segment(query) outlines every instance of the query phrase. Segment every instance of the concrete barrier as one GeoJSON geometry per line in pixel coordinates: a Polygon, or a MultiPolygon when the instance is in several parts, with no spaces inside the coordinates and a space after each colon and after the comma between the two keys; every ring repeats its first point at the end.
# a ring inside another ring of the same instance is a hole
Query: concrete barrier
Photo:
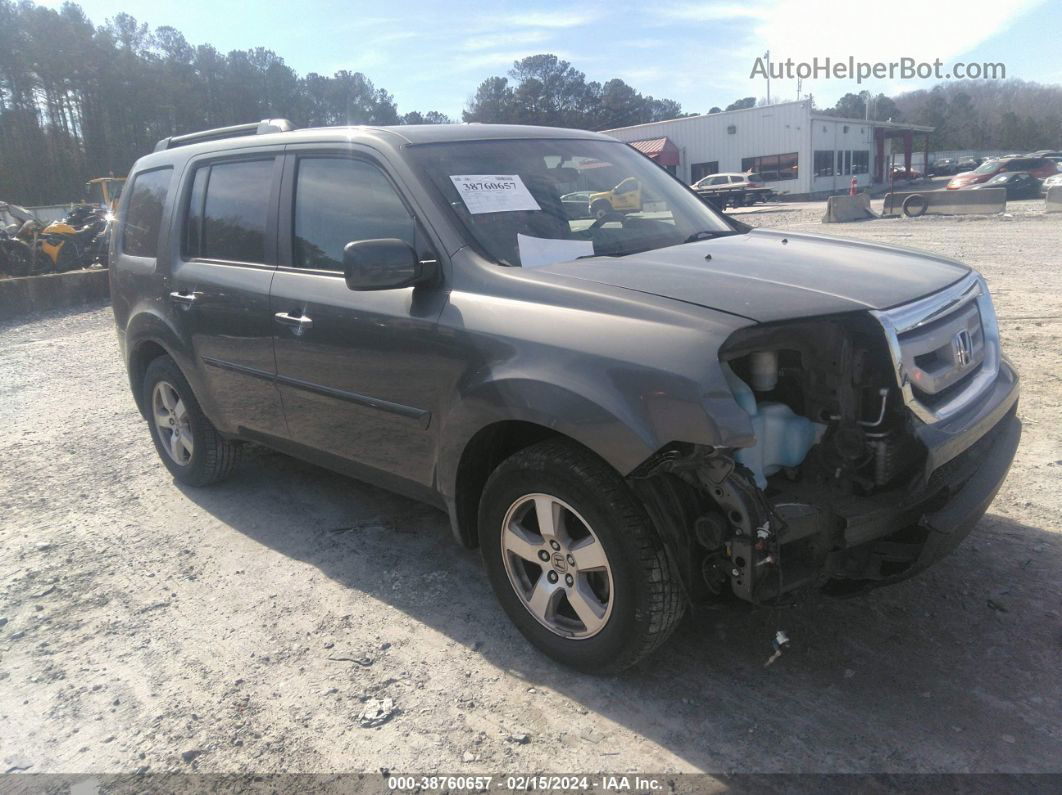
{"type": "Polygon", "coordinates": [[[896,217],[904,215],[903,207],[906,200],[912,196],[924,197],[924,210],[920,210],[923,203],[916,199],[911,202],[913,215],[928,214],[953,215],[976,214],[996,214],[1006,210],[1006,191],[1002,187],[979,190],[943,190],[898,192],[885,194],[882,217],[896,217]]]}
{"type": "Polygon", "coordinates": [[[826,212],[822,219],[822,223],[849,222],[877,217],[870,209],[870,199],[868,194],[861,193],[854,196],[844,195],[828,197],[826,212]]]}
{"type": "Polygon", "coordinates": [[[1062,213],[1062,187],[1052,187],[1048,189],[1045,204],[1045,209],[1047,213],[1062,213]]]}
{"type": "Polygon", "coordinates": [[[0,279],[0,322],[38,311],[68,307],[94,302],[103,302],[109,298],[109,278],[107,269],[96,269],[9,279],[0,279]]]}

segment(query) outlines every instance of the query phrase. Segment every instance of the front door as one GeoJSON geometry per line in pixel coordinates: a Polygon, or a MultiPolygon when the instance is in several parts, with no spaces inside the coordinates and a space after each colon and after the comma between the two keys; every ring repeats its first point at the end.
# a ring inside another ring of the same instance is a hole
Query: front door
{"type": "Polygon", "coordinates": [[[275,237],[266,233],[275,227],[276,199],[283,159],[278,151],[234,159],[196,162],[183,201],[181,255],[175,260],[167,290],[169,300],[177,306],[176,316],[185,328],[203,372],[208,393],[205,403],[213,408],[215,425],[230,431],[253,431],[272,436],[284,436],[284,416],[274,378],[273,329],[268,290],[275,271],[276,253],[275,237]]]}
{"type": "Polygon", "coordinates": [[[422,259],[435,258],[434,250],[389,176],[373,161],[342,153],[310,152],[287,155],[281,203],[281,264],[273,281],[271,295],[278,383],[292,441],[425,486],[432,482],[432,416],[440,389],[435,323],[446,297],[441,284],[390,290],[352,292],[346,285],[342,270],[343,249],[349,242],[393,237],[411,243],[422,259]]]}

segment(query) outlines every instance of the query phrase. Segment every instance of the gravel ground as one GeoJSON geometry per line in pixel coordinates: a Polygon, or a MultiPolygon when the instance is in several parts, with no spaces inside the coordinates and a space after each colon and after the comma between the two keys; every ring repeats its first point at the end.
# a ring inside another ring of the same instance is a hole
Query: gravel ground
{"type": "Polygon", "coordinates": [[[636,669],[615,678],[588,678],[561,669],[527,645],[495,605],[477,555],[454,545],[442,513],[274,453],[254,450],[229,482],[204,491],[178,487],[160,464],[129,393],[108,308],[42,317],[0,331],[0,772],[210,771],[215,772],[571,772],[575,771],[846,772],[1062,771],[1062,628],[1060,624],[1062,425],[1062,217],[1046,217],[1029,201],[1002,218],[887,220],[823,227],[821,205],[778,205],[741,214],[755,224],[843,235],[922,248],[961,258],[984,271],[996,296],[1006,348],[1024,378],[1021,412],[1026,432],[1009,480],[974,535],[950,557],[915,580],[850,601],[814,600],[792,609],[706,611],[687,618],[667,647],[636,669]],[[781,627],[793,638],[793,648],[769,669],[770,637],[781,627]]]}

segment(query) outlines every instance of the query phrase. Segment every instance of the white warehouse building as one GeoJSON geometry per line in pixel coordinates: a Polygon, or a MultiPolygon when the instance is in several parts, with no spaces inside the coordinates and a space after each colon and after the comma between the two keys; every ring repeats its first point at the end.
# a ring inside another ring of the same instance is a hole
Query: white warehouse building
{"type": "Polygon", "coordinates": [[[776,192],[801,197],[847,192],[854,176],[861,190],[885,181],[889,157],[886,142],[899,138],[901,153],[891,156],[895,165],[910,169],[915,134],[923,138],[923,150],[928,152],[928,139],[933,127],[832,117],[813,108],[810,99],[751,108],[680,118],[603,131],[608,135],[631,144],[689,185],[713,173],[758,173],[776,192]]]}

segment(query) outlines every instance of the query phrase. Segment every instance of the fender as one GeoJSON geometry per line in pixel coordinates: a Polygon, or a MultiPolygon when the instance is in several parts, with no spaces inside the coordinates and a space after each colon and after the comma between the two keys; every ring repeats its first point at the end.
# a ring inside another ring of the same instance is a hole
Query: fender
{"type": "Polygon", "coordinates": [[[672,441],[684,441],[707,446],[744,446],[752,443],[752,426],[726,387],[725,395],[704,396],[697,382],[649,368],[627,368],[622,375],[604,378],[594,374],[595,367],[558,369],[542,362],[540,368],[514,367],[512,374],[484,372],[484,376],[459,388],[460,397],[443,416],[438,432],[436,486],[447,504],[455,537],[464,541],[457,510],[459,468],[466,448],[479,432],[495,424],[513,420],[534,424],[569,438],[593,451],[624,477],[672,441]],[[566,376],[565,383],[557,383],[558,372],[566,376]]]}
{"type": "Polygon", "coordinates": [[[440,425],[440,439],[437,470],[440,489],[446,498],[455,495],[457,470],[464,448],[478,432],[495,423],[511,420],[533,423],[569,437],[593,451],[621,473],[632,470],[655,451],[655,436],[642,419],[631,416],[630,408],[622,405],[604,406],[600,396],[590,397],[566,386],[528,378],[513,377],[486,381],[461,397],[440,425]]]}
{"type": "Polygon", "coordinates": [[[139,410],[146,417],[146,408],[142,404],[139,385],[137,381],[142,374],[136,368],[137,356],[146,343],[154,343],[163,349],[175,362],[191,386],[196,398],[207,417],[216,425],[217,412],[199,372],[191,346],[184,341],[165,315],[152,304],[136,307],[130,316],[125,331],[125,359],[131,387],[139,410]]]}

